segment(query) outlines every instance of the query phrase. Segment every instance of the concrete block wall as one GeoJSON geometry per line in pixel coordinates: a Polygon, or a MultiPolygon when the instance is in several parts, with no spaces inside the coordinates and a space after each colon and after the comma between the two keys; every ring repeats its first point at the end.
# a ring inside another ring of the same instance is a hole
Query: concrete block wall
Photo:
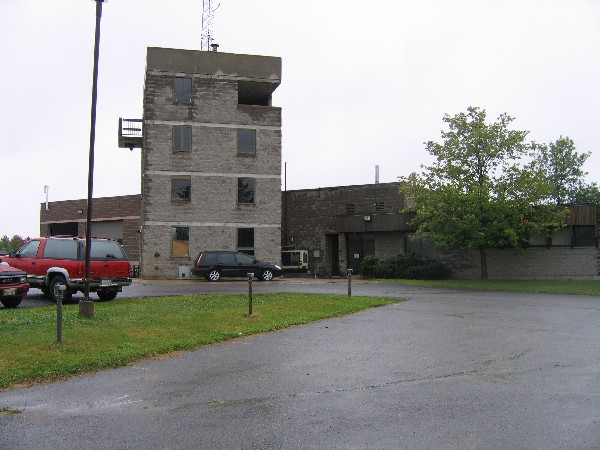
{"type": "MultiPolygon", "coordinates": [[[[175,278],[181,265],[191,265],[200,250],[235,250],[237,245],[237,228],[255,228],[255,257],[280,263],[281,221],[281,109],[276,107],[238,104],[239,76],[226,70],[214,70],[211,65],[216,60],[228,67],[255,61],[273,62],[272,58],[241,55],[210,55],[206,53],[163,49],[149,49],[149,65],[147,69],[144,98],[144,139],[142,155],[142,277],[175,278]],[[174,226],[189,227],[189,257],[171,257],[171,231],[174,226]],[[172,148],[173,126],[191,126],[191,152],[174,152],[172,148]],[[171,179],[176,176],[191,177],[190,201],[171,201],[171,179]],[[254,155],[238,154],[237,129],[256,129],[256,151],[254,155]],[[255,178],[255,202],[251,204],[237,204],[237,182],[240,177],[255,178]],[[192,101],[188,103],[175,102],[173,88],[176,75],[192,78],[192,101]],[[162,55],[160,60],[156,59],[156,50],[162,55]]],[[[273,90],[280,81],[275,78],[259,82],[271,83],[273,90]]],[[[238,72],[249,74],[254,70],[251,64],[238,72]]],[[[244,83],[252,82],[252,78],[244,77],[244,83]]]]}
{"type": "MultiPolygon", "coordinates": [[[[594,278],[600,275],[598,260],[600,256],[598,249],[594,247],[561,247],[539,248],[532,247],[525,250],[505,249],[491,249],[487,251],[488,279],[559,279],[594,278]]],[[[438,258],[448,265],[453,271],[454,278],[481,278],[479,251],[472,249],[449,249],[438,249],[438,258]]]]}

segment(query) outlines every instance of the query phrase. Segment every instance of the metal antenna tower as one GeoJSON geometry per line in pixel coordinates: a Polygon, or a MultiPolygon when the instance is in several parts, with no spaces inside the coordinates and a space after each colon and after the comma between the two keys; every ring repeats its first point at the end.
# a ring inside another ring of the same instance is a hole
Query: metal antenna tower
{"type": "Polygon", "coordinates": [[[201,46],[201,50],[211,50],[211,44],[214,39],[212,33],[213,33],[212,29],[215,11],[219,8],[220,4],[219,2],[214,8],[213,6],[214,2],[211,0],[203,0],[202,23],[201,46]]]}

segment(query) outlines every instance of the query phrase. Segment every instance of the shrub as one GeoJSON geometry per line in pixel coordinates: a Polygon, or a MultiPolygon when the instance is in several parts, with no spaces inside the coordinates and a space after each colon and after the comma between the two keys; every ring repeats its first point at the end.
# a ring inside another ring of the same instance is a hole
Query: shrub
{"type": "Polygon", "coordinates": [[[440,261],[413,253],[399,255],[381,262],[374,256],[369,256],[365,257],[361,265],[361,274],[365,278],[426,279],[445,279],[451,277],[451,270],[440,261]]]}
{"type": "Polygon", "coordinates": [[[364,278],[375,278],[377,275],[377,269],[379,265],[379,260],[376,256],[372,255],[367,255],[363,260],[361,264],[361,273],[364,278]]]}

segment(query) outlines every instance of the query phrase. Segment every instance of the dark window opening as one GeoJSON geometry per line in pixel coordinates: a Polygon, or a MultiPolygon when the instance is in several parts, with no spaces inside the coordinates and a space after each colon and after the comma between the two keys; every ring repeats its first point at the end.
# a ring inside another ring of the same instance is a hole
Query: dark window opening
{"type": "Polygon", "coordinates": [[[576,247],[595,247],[596,243],[595,226],[573,226],[573,245],[576,247]]]}
{"type": "Polygon", "coordinates": [[[238,178],[238,203],[248,203],[253,204],[255,201],[255,178],[238,178]]]}
{"type": "Polygon", "coordinates": [[[54,223],[49,225],[50,236],[74,236],[72,237],[78,236],[78,224],[75,222],[69,222],[67,223],[54,223]]]}
{"type": "Polygon", "coordinates": [[[249,82],[240,81],[238,84],[238,104],[244,105],[267,106],[272,106],[272,93],[276,86],[271,83],[249,82]]]}
{"type": "Polygon", "coordinates": [[[171,201],[190,201],[191,195],[191,178],[173,178],[171,181],[171,201]]]}
{"type": "Polygon", "coordinates": [[[347,214],[351,214],[355,212],[355,204],[353,203],[346,203],[346,212],[347,214]]]}
{"type": "Polygon", "coordinates": [[[192,82],[191,78],[180,77],[176,77],[174,83],[174,100],[177,102],[187,103],[191,102],[192,98],[192,82]]]}
{"type": "Polygon", "coordinates": [[[254,256],[254,228],[238,228],[237,233],[237,247],[238,251],[250,255],[254,256]]]}

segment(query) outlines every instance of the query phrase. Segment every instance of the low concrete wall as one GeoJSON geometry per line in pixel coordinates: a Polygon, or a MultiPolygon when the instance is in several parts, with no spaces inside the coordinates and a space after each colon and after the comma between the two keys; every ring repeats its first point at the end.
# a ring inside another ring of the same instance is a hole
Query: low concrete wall
{"type": "MultiPolygon", "coordinates": [[[[504,249],[490,249],[487,253],[488,278],[493,279],[556,279],[595,278],[600,275],[599,264],[600,255],[598,249],[593,247],[572,248],[568,247],[552,247],[548,248],[530,248],[526,250],[504,249]]],[[[481,278],[479,251],[470,249],[438,249],[438,258],[448,265],[456,278],[481,278]]]]}

